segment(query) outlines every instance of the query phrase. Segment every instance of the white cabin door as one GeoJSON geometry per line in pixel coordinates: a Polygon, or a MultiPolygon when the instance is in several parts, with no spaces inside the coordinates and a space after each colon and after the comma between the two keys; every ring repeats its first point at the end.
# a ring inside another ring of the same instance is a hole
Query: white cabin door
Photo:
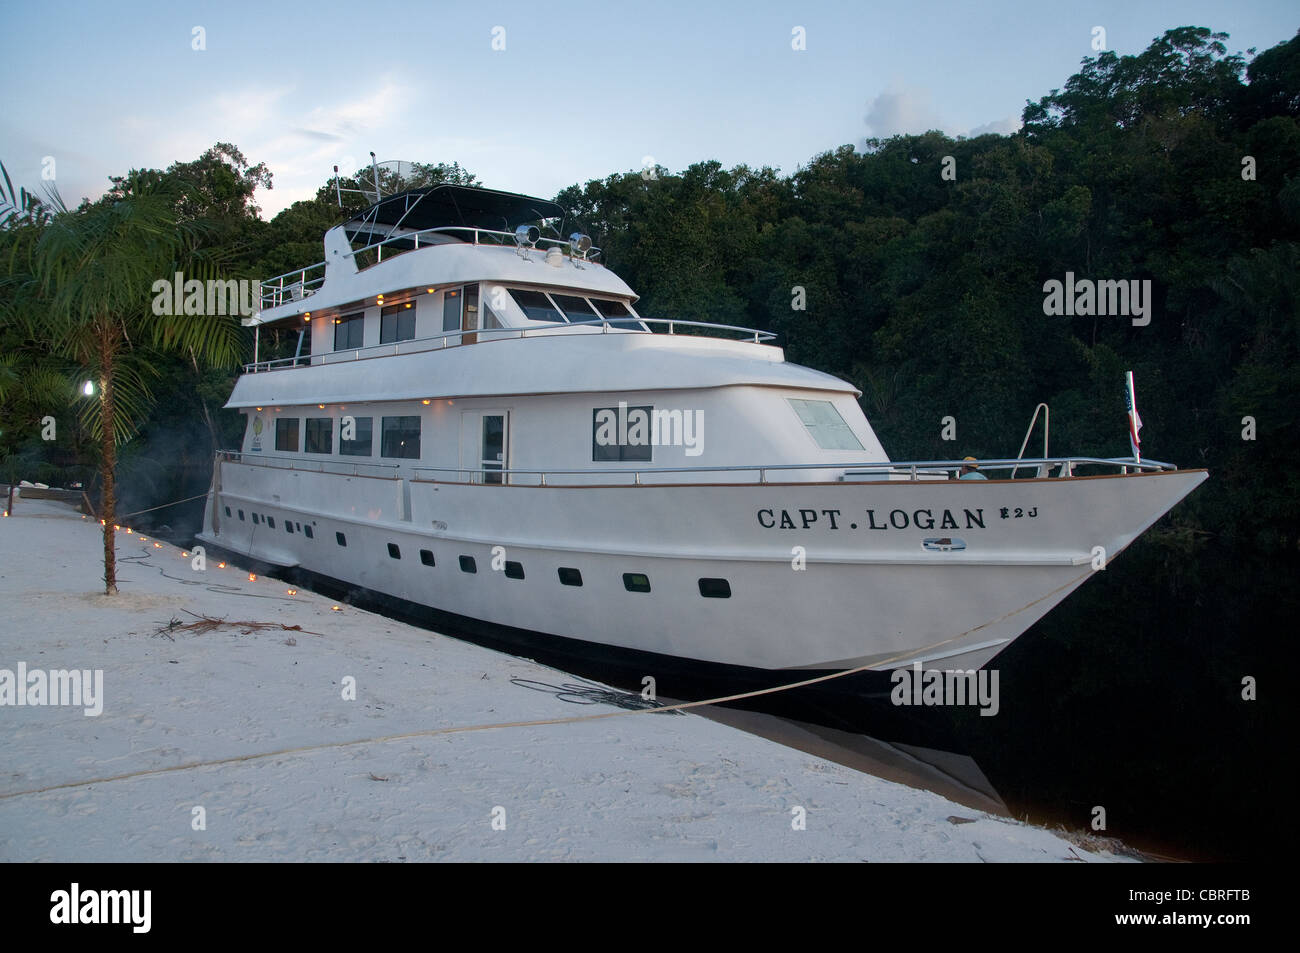
{"type": "Polygon", "coordinates": [[[509,468],[509,410],[488,410],[463,413],[461,429],[462,468],[477,472],[470,475],[471,481],[492,484],[507,482],[505,471],[509,468]]]}

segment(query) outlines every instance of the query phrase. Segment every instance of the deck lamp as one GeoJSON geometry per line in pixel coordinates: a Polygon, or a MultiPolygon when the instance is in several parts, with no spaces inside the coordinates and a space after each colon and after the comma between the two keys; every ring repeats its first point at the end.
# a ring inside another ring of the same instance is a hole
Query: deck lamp
{"type": "Polygon", "coordinates": [[[584,258],[591,247],[591,239],[588,235],[578,232],[573,232],[569,238],[569,243],[572,253],[576,256],[584,258]]]}

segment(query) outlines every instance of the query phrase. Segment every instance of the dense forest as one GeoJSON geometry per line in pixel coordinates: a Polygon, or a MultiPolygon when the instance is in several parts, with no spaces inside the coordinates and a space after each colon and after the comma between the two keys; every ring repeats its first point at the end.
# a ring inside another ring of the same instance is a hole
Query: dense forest
{"type": "MultiPolygon", "coordinates": [[[[1031,751],[1061,787],[1033,795],[1056,806],[1053,816],[1083,828],[1097,794],[1077,792],[1060,739],[1096,747],[1119,764],[1163,764],[1132,802],[1187,801],[1189,776],[1198,787],[1188,818],[1231,810],[1201,842],[1212,856],[1244,856],[1268,813],[1242,810],[1273,781],[1268,772],[1281,750],[1279,647],[1300,611],[1300,204],[1300,35],[1260,53],[1230,54],[1223,34],[1184,26],[1167,32],[1138,56],[1101,52],[1057,89],[1026,105],[1018,133],[953,139],[937,132],[850,144],[819,155],[792,173],[701,161],[682,171],[636,169],[563,189],[555,199],[571,212],[563,229],[589,232],[607,264],[638,290],[643,315],[732,323],[777,331],[789,359],[851,380],[885,448],[896,460],[1015,456],[1037,402],[1050,404],[1052,453],[1128,456],[1123,373],[1136,373],[1144,457],[1210,470],[1210,480],[1005,655],[1004,692],[1016,691],[1017,752],[1031,751]],[[1069,274],[1081,279],[1151,282],[1151,321],[1141,326],[1120,315],[1046,315],[1045,284],[1069,274]],[[1087,718],[1118,705],[1128,720],[1099,726],[1087,718]],[[1259,679],[1259,702],[1242,701],[1242,678],[1259,679]],[[956,441],[943,440],[943,417],[956,419],[956,441]]],[[[322,232],[343,219],[332,185],[263,222],[253,200],[271,174],[221,142],[195,160],[115,178],[99,206],[146,192],[168,195],[176,222],[224,275],[261,278],[321,259],[322,232]]],[[[239,420],[220,409],[237,372],[177,351],[150,355],[143,344],[131,354],[142,396],[119,461],[123,507],[142,508],[204,491],[213,449],[236,444],[239,420]]],[[[78,413],[77,383],[88,371],[52,354],[6,302],[0,336],[0,477],[65,481],[80,467],[93,483],[93,413],[78,413]],[[42,441],[40,419],[49,412],[60,420],[59,440],[42,441]]],[[[0,277],[20,274],[31,237],[49,222],[5,177],[10,210],[0,225],[0,277]]],[[[428,181],[478,181],[456,162],[423,165],[428,181]]],[[[1109,798],[1122,818],[1125,792],[1119,768],[1109,798]]],[[[999,735],[983,738],[996,762],[999,735]]]]}

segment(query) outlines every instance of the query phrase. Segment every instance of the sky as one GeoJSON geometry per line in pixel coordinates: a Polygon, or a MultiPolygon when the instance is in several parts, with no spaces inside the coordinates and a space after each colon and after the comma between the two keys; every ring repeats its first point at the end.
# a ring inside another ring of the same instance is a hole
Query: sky
{"type": "Polygon", "coordinates": [[[1264,50],[1294,36],[1300,20],[1294,0],[1070,2],[749,2],[459,3],[429,2],[210,2],[71,3],[55,1],[7,6],[0,21],[0,156],[16,185],[38,188],[50,176],[68,203],[102,194],[111,175],[192,160],[217,141],[233,142],[250,161],[267,163],[274,183],[255,197],[265,217],[315,193],[338,164],[345,173],[376,158],[461,163],[489,187],[552,198],[563,187],[654,163],[676,172],[703,159],[793,172],[821,152],[868,139],[937,128],[953,136],[1015,131],[1024,105],[1062,87],[1099,40],[1119,54],[1139,53],[1167,28],[1194,24],[1229,33],[1228,51],[1264,50]]]}

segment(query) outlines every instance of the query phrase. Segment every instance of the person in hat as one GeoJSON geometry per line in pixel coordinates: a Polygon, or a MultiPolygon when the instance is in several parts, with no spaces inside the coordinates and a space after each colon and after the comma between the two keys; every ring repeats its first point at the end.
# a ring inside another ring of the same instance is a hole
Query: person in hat
{"type": "Polygon", "coordinates": [[[962,480],[986,480],[987,478],[984,474],[980,473],[975,462],[976,458],[972,456],[966,456],[958,478],[962,480]]]}

